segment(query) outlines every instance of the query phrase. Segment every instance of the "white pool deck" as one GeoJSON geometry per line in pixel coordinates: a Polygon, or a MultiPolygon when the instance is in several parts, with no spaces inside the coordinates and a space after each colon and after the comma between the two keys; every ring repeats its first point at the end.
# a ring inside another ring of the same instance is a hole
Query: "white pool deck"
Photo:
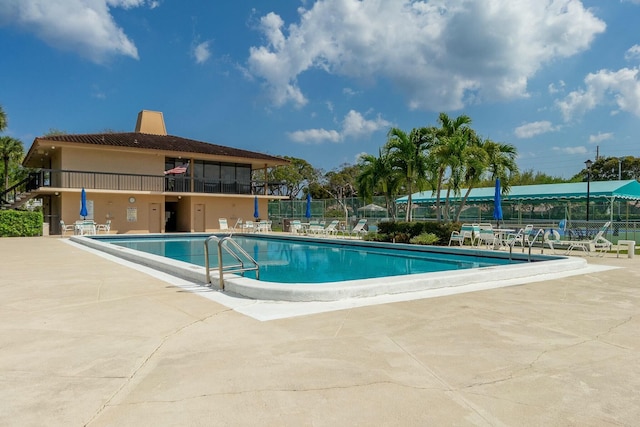
{"type": "Polygon", "coordinates": [[[58,237],[0,239],[2,270],[0,277],[0,379],[0,425],[87,425],[91,426],[124,425],[461,425],[504,426],[519,425],[632,426],[640,417],[640,333],[640,258],[616,258],[615,254],[586,259],[589,267],[575,272],[537,274],[529,280],[487,282],[464,289],[451,288],[331,302],[268,302],[235,297],[88,250],[58,237]]]}
{"type": "MultiPolygon", "coordinates": [[[[427,297],[432,294],[438,295],[458,293],[524,283],[540,276],[548,278],[587,273],[593,269],[583,258],[556,256],[543,262],[522,262],[528,260],[528,253],[518,247],[511,255],[505,251],[488,251],[475,248],[455,246],[449,247],[418,248],[436,252],[444,250],[444,256],[483,256],[487,255],[500,258],[509,264],[488,267],[406,275],[312,284],[308,283],[278,283],[248,278],[232,274],[225,274],[224,295],[257,300],[261,302],[283,301],[300,302],[339,302],[339,307],[369,304],[370,297],[380,297],[376,301],[389,301],[388,297],[398,294],[411,293],[400,297],[405,300],[427,297]],[[508,263],[511,256],[516,262],[508,263]]],[[[163,272],[175,277],[204,285],[207,281],[206,268],[188,263],[136,250],[83,236],[73,236],[70,240],[75,243],[107,254],[148,267],[144,270],[151,274],[163,272]]],[[[340,245],[356,245],[364,251],[369,247],[379,247],[379,243],[283,235],[278,237],[299,242],[319,243],[334,242],[340,245]]],[[[210,270],[211,283],[209,287],[214,290],[220,289],[218,269],[210,270]]],[[[193,287],[191,283],[185,283],[187,289],[211,294],[206,286],[193,287]]],[[[413,245],[399,245],[381,244],[386,248],[417,248],[413,245]]],[[[215,241],[210,244],[210,257],[216,257],[217,249],[215,241]]],[[[216,300],[226,305],[230,298],[217,298],[216,300]]],[[[543,258],[532,253],[531,259],[543,258]]],[[[183,234],[168,236],[184,238],[183,234]]],[[[164,239],[167,235],[154,235],[164,239]]],[[[108,257],[116,262],[121,262],[113,257],[108,257]]],[[[199,250],[205,250],[200,243],[199,250]]],[[[127,265],[138,268],[128,262],[127,265]]],[[[282,312],[281,305],[277,311],[282,312]]]]}

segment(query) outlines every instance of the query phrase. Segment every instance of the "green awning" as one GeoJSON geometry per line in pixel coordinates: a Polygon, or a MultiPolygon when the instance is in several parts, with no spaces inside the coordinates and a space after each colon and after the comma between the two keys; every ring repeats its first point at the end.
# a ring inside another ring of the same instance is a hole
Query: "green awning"
{"type": "MultiPolygon", "coordinates": [[[[573,199],[586,199],[587,193],[587,181],[577,183],[545,184],[539,185],[517,186],[511,187],[509,193],[503,196],[502,201],[547,201],[573,199]]],[[[640,183],[635,180],[618,180],[614,181],[595,181],[590,183],[589,195],[591,200],[600,199],[617,199],[640,200],[640,183]]],[[[489,202],[494,200],[495,187],[472,188],[466,203],[479,202],[489,202]]],[[[419,204],[430,204],[436,202],[435,192],[427,191],[412,194],[412,202],[419,204]]],[[[468,190],[462,189],[459,196],[450,196],[450,201],[461,201],[468,190]]],[[[396,200],[397,203],[407,203],[407,195],[396,200]]],[[[446,190],[442,190],[440,194],[440,200],[444,202],[446,195],[446,190]]]]}

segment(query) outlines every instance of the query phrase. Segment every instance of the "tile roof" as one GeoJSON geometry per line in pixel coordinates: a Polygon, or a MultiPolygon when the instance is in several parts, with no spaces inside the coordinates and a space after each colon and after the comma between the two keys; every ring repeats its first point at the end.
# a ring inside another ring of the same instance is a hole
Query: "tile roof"
{"type": "Polygon", "coordinates": [[[39,140],[66,142],[106,146],[125,147],[140,149],[160,150],[234,157],[269,161],[282,163],[287,161],[279,157],[251,151],[208,143],[171,135],[158,135],[133,132],[128,133],[73,134],[67,134],[35,138],[34,147],[39,140]]]}

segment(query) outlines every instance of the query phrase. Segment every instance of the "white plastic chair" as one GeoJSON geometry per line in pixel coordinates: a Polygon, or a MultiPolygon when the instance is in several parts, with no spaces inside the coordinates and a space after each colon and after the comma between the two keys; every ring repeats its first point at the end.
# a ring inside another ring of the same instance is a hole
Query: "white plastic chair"
{"type": "Polygon", "coordinates": [[[96,227],[96,234],[100,232],[100,231],[104,231],[106,235],[107,234],[108,234],[110,230],[111,220],[107,220],[105,224],[97,224],[96,227]]]}
{"type": "Polygon", "coordinates": [[[76,228],[75,224],[67,225],[66,226],[63,220],[60,220],[61,234],[63,236],[65,235],[67,231],[69,231],[73,233],[75,233],[76,228]]]}

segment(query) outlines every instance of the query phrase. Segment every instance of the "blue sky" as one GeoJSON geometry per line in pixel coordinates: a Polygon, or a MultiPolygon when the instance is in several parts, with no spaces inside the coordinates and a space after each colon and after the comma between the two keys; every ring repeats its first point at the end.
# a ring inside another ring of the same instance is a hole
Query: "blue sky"
{"type": "Polygon", "coordinates": [[[133,132],[139,110],[163,111],[169,134],[277,155],[300,157],[327,171],[356,160],[361,152],[377,154],[391,126],[409,129],[436,124],[439,111],[454,117],[467,113],[479,135],[517,146],[519,167],[564,177],[574,176],[597,151],[603,156],[640,155],[640,0],[439,0],[435,1],[369,0],[191,1],[163,0],[2,0],[0,7],[0,101],[10,121],[5,133],[23,141],[27,149],[35,138],[54,128],[69,133],[96,133],[108,130],[133,132]]]}

